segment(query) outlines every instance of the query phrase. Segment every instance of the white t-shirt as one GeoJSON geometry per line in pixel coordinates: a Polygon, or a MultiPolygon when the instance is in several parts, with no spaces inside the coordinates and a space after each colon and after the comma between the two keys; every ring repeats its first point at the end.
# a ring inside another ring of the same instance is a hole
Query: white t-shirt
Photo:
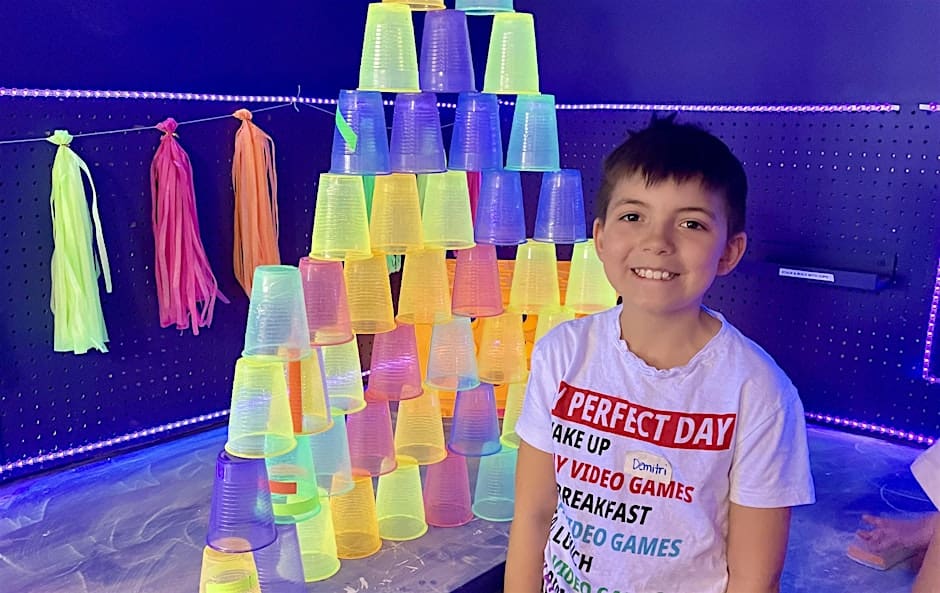
{"type": "Polygon", "coordinates": [[[743,506],[767,508],[808,504],[815,501],[802,406],[795,387],[765,351],[741,334],[719,314],[708,311],[722,323],[720,331],[683,367],[664,370],[654,369],[630,351],[620,336],[619,307],[560,325],[540,340],[534,349],[523,411],[515,430],[529,445],[554,455],[559,502],[550,530],[543,571],[547,592],[610,593],[724,593],[727,582],[726,546],[729,500],[743,506]]]}
{"type": "Polygon", "coordinates": [[[927,450],[920,455],[911,466],[911,470],[917,480],[935,506],[940,510],[940,441],[938,441],[927,450]]]}

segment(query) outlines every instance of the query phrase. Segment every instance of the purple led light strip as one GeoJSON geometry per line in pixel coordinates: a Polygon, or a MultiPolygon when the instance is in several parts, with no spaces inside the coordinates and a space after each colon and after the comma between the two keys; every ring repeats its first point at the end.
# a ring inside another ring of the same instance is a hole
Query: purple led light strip
{"type": "Polygon", "coordinates": [[[864,431],[883,436],[889,436],[904,440],[921,444],[932,445],[936,442],[934,438],[901,430],[870,423],[849,419],[841,418],[837,416],[807,412],[805,416],[809,419],[817,422],[864,431]]]}
{"type": "Polygon", "coordinates": [[[925,380],[932,384],[940,383],[940,379],[930,373],[930,367],[933,341],[936,324],[936,320],[938,308],[938,302],[940,302],[940,260],[938,260],[938,265],[935,277],[935,284],[932,296],[925,340],[922,375],[925,380]]]}

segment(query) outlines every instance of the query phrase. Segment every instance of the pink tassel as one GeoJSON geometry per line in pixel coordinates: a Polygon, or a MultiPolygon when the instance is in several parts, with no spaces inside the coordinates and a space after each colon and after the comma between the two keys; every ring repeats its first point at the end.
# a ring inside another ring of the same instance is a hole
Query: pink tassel
{"type": "Polygon", "coordinates": [[[211,325],[216,298],[229,302],[219,289],[209,264],[201,238],[195,202],[192,167],[188,156],[176,139],[177,122],[172,117],[155,126],[164,133],[151,165],[152,221],[155,243],[155,270],[161,328],[175,325],[177,329],[184,330],[192,326],[193,334],[198,335],[200,327],[211,325]]]}

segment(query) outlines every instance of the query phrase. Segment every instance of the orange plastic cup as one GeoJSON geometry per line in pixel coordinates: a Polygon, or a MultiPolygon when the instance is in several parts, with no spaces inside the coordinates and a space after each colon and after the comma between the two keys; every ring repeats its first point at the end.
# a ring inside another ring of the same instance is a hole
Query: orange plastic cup
{"type": "Polygon", "coordinates": [[[368,557],[378,552],[381,547],[372,478],[369,474],[356,474],[353,479],[354,484],[352,489],[345,493],[331,498],[331,507],[338,557],[342,559],[356,559],[368,557]]]}

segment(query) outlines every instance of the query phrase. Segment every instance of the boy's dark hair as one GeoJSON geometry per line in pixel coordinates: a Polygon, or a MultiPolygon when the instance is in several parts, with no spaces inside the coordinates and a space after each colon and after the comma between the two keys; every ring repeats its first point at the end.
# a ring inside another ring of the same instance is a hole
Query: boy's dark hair
{"type": "Polygon", "coordinates": [[[697,125],[675,123],[675,113],[665,118],[654,118],[648,127],[640,131],[630,132],[629,137],[606,157],[603,164],[603,177],[596,204],[596,216],[604,222],[614,186],[622,179],[638,173],[644,176],[648,187],[669,179],[679,183],[698,180],[707,190],[720,192],[724,197],[727,208],[729,237],[744,230],[746,209],[747,180],[741,163],[721,140],[697,125]]]}

